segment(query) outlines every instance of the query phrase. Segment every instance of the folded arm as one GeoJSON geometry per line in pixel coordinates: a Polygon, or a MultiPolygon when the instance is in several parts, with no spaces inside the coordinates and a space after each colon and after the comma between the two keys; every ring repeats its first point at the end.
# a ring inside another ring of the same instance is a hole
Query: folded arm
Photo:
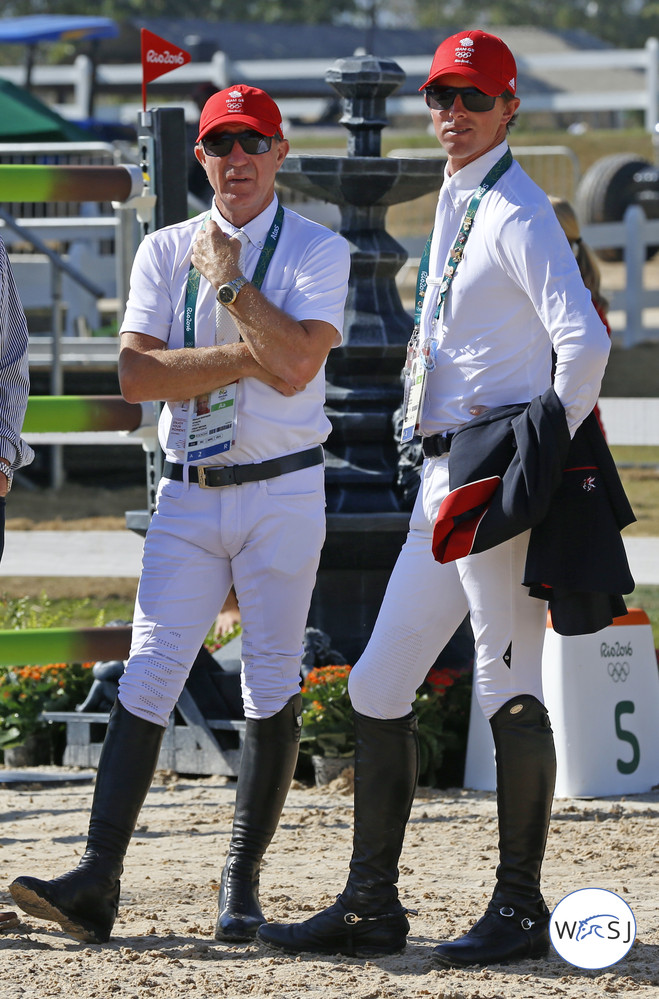
{"type": "Polygon", "coordinates": [[[119,361],[119,377],[122,394],[128,402],[141,402],[153,400],[171,401],[189,399],[229,384],[243,377],[254,377],[287,396],[293,396],[298,389],[267,370],[259,364],[246,344],[240,343],[208,347],[168,349],[162,340],[144,334],[127,331],[123,333],[119,361]]]}

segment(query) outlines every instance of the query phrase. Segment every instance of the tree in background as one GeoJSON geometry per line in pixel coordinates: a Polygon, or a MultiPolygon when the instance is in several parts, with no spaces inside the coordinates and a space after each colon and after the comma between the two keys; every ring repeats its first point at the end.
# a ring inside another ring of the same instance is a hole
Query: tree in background
{"type": "Polygon", "coordinates": [[[492,30],[508,26],[529,26],[561,31],[582,30],[617,47],[641,48],[649,36],[659,36],[659,2],[655,0],[617,0],[616,4],[608,0],[416,0],[419,26],[463,29],[469,27],[480,27],[492,30]]]}
{"type": "Polygon", "coordinates": [[[232,0],[186,0],[184,5],[178,0],[98,0],[92,12],[88,0],[6,0],[3,10],[3,16],[22,16],[34,14],[72,14],[110,17],[117,21],[162,17],[183,18],[203,18],[210,22],[221,21],[256,21],[262,23],[284,22],[299,23],[336,23],[359,8],[358,0],[243,0],[239,5],[232,0]]]}
{"type": "MultiPolygon", "coordinates": [[[[509,26],[529,26],[562,31],[585,31],[617,47],[641,48],[649,36],[659,36],[659,0],[552,0],[244,0],[240,5],[231,0],[187,0],[183,8],[180,0],[97,0],[92,13],[122,21],[161,17],[205,19],[210,22],[225,21],[235,22],[333,24],[350,23],[388,26],[445,28],[457,30],[472,26],[495,29],[509,26]]],[[[36,14],[90,14],[89,0],[5,0],[2,13],[6,17],[36,14]]]]}

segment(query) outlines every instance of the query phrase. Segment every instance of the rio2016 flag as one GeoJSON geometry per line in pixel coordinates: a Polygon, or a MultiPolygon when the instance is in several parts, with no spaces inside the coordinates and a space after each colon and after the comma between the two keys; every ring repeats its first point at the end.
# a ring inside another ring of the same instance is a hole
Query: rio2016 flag
{"type": "Polygon", "coordinates": [[[190,62],[191,58],[190,53],[142,27],[141,32],[141,58],[143,74],[142,89],[143,110],[146,111],[146,89],[148,83],[165,74],[190,62]]]}

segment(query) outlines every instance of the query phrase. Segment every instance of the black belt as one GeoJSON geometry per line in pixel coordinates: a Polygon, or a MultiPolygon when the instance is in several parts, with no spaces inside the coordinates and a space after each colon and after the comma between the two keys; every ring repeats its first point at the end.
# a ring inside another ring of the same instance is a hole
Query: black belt
{"type": "Polygon", "coordinates": [[[425,457],[439,457],[445,454],[449,453],[452,439],[454,435],[453,433],[446,433],[427,436],[422,439],[422,449],[425,457]]]}
{"type": "MultiPolygon", "coordinates": [[[[313,448],[278,458],[252,464],[220,466],[189,466],[189,481],[197,484],[203,488],[213,488],[272,478],[291,472],[323,463],[324,457],[323,447],[319,444],[313,448]]],[[[163,476],[176,481],[183,481],[183,465],[165,461],[163,468],[163,476]]]]}

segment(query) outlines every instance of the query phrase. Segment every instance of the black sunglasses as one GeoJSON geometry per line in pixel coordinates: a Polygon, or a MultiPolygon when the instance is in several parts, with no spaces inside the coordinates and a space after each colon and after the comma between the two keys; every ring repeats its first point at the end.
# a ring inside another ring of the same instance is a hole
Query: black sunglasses
{"type": "Polygon", "coordinates": [[[212,157],[223,157],[228,156],[237,140],[243,151],[250,155],[259,155],[271,150],[272,137],[263,135],[255,131],[245,131],[240,133],[215,133],[205,137],[201,141],[205,153],[212,157]]]}
{"type": "Polygon", "coordinates": [[[426,103],[431,109],[440,110],[449,110],[453,105],[455,99],[459,95],[466,110],[472,112],[483,112],[490,111],[494,108],[497,98],[486,94],[474,87],[467,87],[463,88],[455,87],[430,86],[424,89],[426,103]]]}

